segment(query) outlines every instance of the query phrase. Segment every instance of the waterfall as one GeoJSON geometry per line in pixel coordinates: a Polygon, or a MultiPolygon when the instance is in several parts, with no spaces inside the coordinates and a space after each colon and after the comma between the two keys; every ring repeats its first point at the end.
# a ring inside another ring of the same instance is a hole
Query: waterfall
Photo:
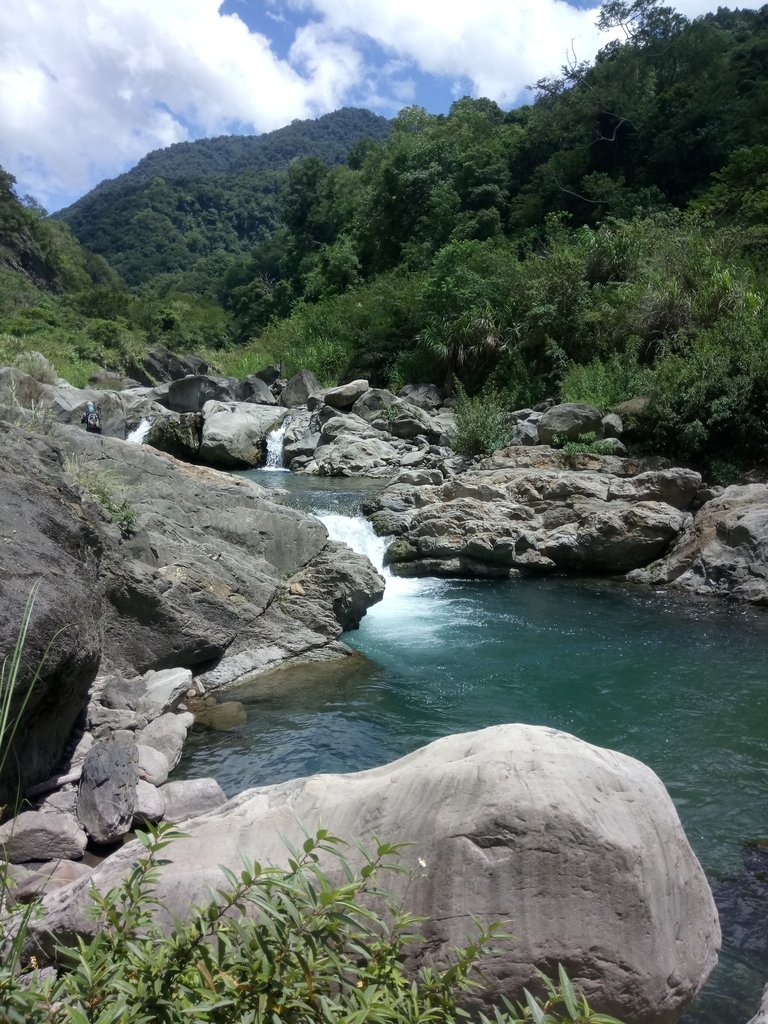
{"type": "Polygon", "coordinates": [[[136,428],[129,433],[126,438],[126,442],[133,444],[143,444],[150,428],[152,420],[144,417],[136,428]]]}
{"type": "Polygon", "coordinates": [[[271,471],[286,471],[284,466],[283,457],[283,444],[286,431],[291,419],[291,416],[286,416],[280,425],[274,429],[267,435],[266,444],[266,461],[263,469],[271,471]]]}
{"type": "MultiPolygon", "coordinates": [[[[356,553],[365,555],[386,581],[385,597],[382,603],[369,610],[368,615],[379,617],[383,614],[395,614],[395,601],[397,601],[397,614],[404,614],[410,603],[407,599],[415,599],[420,602],[422,611],[427,607],[426,597],[443,589],[445,585],[442,580],[397,577],[392,575],[388,567],[384,566],[384,555],[392,538],[377,536],[370,522],[362,516],[348,516],[332,513],[322,513],[318,511],[317,516],[327,529],[331,540],[344,542],[356,553]]],[[[416,613],[416,606],[411,610],[416,613]]]]}

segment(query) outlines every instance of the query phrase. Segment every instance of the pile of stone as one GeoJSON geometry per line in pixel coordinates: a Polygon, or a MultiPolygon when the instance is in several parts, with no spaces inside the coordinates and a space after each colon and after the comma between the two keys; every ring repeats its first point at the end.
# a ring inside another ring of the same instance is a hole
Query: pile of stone
{"type": "Polygon", "coordinates": [[[178,822],[211,811],[225,802],[226,796],[214,779],[167,781],[179,762],[187,734],[194,721],[194,715],[185,709],[185,702],[199,697],[202,689],[187,668],[152,672],[130,679],[114,674],[96,679],[86,714],[86,728],[59,774],[30,788],[27,795],[33,806],[0,826],[0,854],[11,867],[11,896],[19,902],[56,889],[91,873],[95,856],[132,837],[133,829],[163,820],[178,822]]]}

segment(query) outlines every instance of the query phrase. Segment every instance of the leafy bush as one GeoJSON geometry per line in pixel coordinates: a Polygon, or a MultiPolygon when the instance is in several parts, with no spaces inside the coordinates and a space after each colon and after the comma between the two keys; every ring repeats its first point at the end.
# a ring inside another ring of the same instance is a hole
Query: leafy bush
{"type": "MultiPolygon", "coordinates": [[[[494,955],[494,943],[504,938],[498,926],[479,927],[476,939],[455,953],[448,967],[427,966],[413,979],[403,971],[403,954],[418,941],[417,921],[376,884],[379,873],[396,869],[397,846],[382,843],[354,872],[340,854],[341,841],[323,829],[306,838],[301,850],[291,848],[287,870],[247,862],[239,874],[222,868],[227,884],[167,934],[152,918],[158,902],[154,892],[163,849],[181,834],[167,823],[138,836],[146,851],[120,886],[103,895],[92,890],[96,933],[73,949],[58,948],[61,971],[56,978],[43,981],[32,962],[23,981],[4,963],[0,968],[0,1006],[7,1020],[28,1024],[180,1023],[192,1020],[221,1024],[292,1022],[299,1024],[450,1024],[467,1016],[457,1005],[462,995],[481,986],[475,976],[479,957],[494,955]],[[335,856],[338,869],[330,876],[319,865],[335,856]]],[[[525,1004],[496,1011],[496,1024],[545,1024],[619,1024],[612,1018],[592,1012],[561,969],[557,985],[548,981],[543,1003],[527,993],[525,1004]]]]}
{"type": "Polygon", "coordinates": [[[509,418],[498,392],[490,391],[470,398],[457,380],[456,387],[458,402],[455,409],[456,425],[452,441],[453,448],[459,454],[469,456],[488,454],[509,444],[511,439],[512,429],[509,418]]]}
{"type": "Polygon", "coordinates": [[[561,449],[567,461],[571,462],[581,455],[602,455],[611,454],[612,446],[609,441],[598,440],[594,432],[587,432],[579,435],[578,440],[570,440],[562,436],[555,436],[552,443],[553,447],[561,449]]]}
{"type": "Polygon", "coordinates": [[[644,415],[650,437],[655,446],[675,456],[704,461],[724,457],[739,465],[768,459],[768,424],[764,415],[768,404],[768,316],[765,311],[754,313],[743,310],[720,320],[712,329],[700,333],[685,353],[670,353],[661,359],[654,371],[649,405],[644,415]]]}

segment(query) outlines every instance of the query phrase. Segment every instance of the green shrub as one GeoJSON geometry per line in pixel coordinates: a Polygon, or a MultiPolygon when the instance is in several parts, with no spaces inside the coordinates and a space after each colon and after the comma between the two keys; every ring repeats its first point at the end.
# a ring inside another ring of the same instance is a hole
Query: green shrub
{"type": "Polygon", "coordinates": [[[612,446],[609,441],[598,440],[594,432],[587,432],[579,435],[578,440],[570,440],[562,436],[555,436],[552,443],[552,447],[559,448],[568,462],[573,462],[581,455],[602,455],[611,454],[612,446]]]}
{"type": "MultiPolygon", "coordinates": [[[[427,966],[413,979],[403,971],[403,955],[419,941],[418,922],[377,884],[380,873],[400,869],[394,859],[400,848],[381,843],[372,856],[362,853],[362,866],[354,871],[340,854],[341,841],[322,828],[299,849],[290,848],[287,870],[246,862],[239,873],[221,868],[227,884],[167,933],[152,918],[158,902],[153,893],[163,849],[181,834],[167,823],[137,836],[146,849],[122,884],[104,895],[92,889],[96,934],[73,949],[58,948],[59,975],[44,982],[31,962],[23,982],[4,963],[0,968],[0,1007],[6,1020],[27,1024],[181,1024],[192,1020],[214,1024],[429,1024],[449,1024],[470,1017],[457,1006],[462,995],[481,986],[476,976],[479,957],[494,956],[496,942],[506,939],[497,925],[479,926],[476,938],[454,954],[448,967],[427,966]],[[335,857],[338,868],[328,875],[319,864],[335,857]]],[[[496,1024],[561,1024],[619,1024],[612,1018],[592,1012],[560,968],[558,983],[546,982],[546,998],[540,1002],[527,993],[522,1006],[508,1004],[496,1013],[496,1024]]]]}
{"type": "Polygon", "coordinates": [[[456,424],[451,444],[458,454],[469,456],[488,454],[509,444],[511,439],[512,429],[508,416],[498,392],[489,391],[477,396],[469,397],[460,383],[456,380],[456,389],[458,400],[455,410],[456,424]]]}
{"type": "Polygon", "coordinates": [[[671,353],[661,358],[653,374],[649,405],[644,416],[650,438],[655,447],[681,458],[706,462],[724,458],[738,465],[768,460],[768,424],[765,413],[768,403],[768,315],[764,312],[742,311],[723,318],[712,328],[699,334],[691,343],[686,353],[671,353]]]}

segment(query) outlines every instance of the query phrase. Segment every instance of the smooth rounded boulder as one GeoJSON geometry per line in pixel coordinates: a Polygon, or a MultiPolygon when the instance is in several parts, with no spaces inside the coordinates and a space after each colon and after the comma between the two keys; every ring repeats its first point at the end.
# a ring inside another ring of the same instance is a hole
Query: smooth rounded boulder
{"type": "MultiPolygon", "coordinates": [[[[687,841],[672,802],[659,778],[639,761],[546,727],[504,725],[441,739],[391,764],[350,775],[320,775],[247,791],[218,809],[184,825],[188,836],[167,846],[156,894],[168,921],[185,913],[222,882],[221,865],[239,872],[244,859],[287,865],[286,841],[299,846],[318,826],[374,849],[380,840],[410,843],[401,859],[414,872],[387,876],[386,885],[411,913],[426,917],[426,955],[438,959],[476,934],[474,919],[504,921],[517,938],[504,947],[503,956],[484,959],[483,1007],[499,1006],[501,994],[516,1000],[535,981],[537,967],[551,974],[561,962],[594,1008],[633,1024],[674,1024],[716,964],[720,935],[716,910],[706,878],[687,841]]],[[[94,928],[86,913],[88,885],[80,884],[46,898],[44,916],[31,927],[43,943],[48,929],[55,935],[94,928]]],[[[94,873],[92,880],[102,892],[116,884],[144,849],[134,842],[120,850],[94,873]]],[[[360,856],[352,845],[346,853],[353,862],[360,856]]]]}

